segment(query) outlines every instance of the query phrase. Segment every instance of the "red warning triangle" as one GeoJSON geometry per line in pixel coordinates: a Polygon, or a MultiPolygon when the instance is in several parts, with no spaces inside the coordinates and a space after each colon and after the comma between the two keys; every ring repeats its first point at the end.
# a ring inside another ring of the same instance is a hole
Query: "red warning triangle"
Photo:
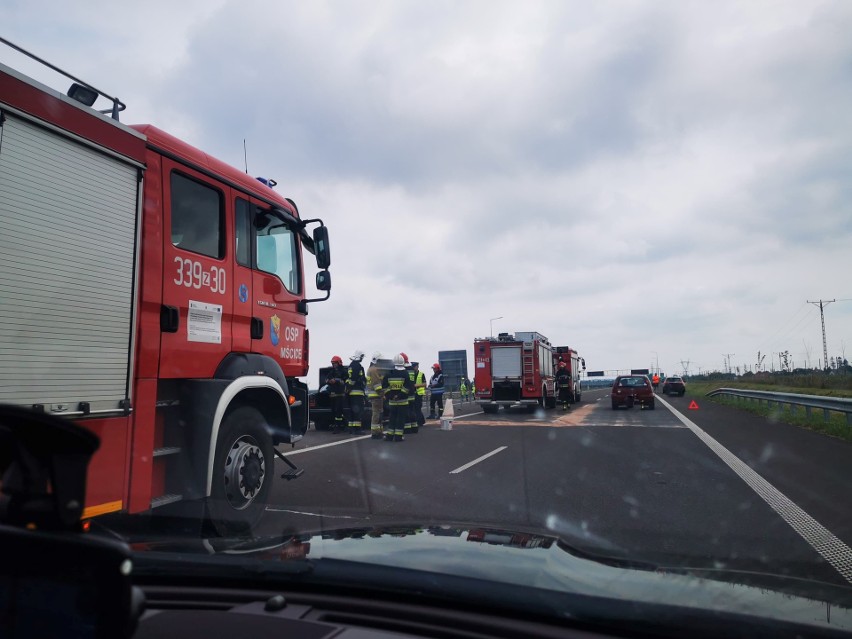
{"type": "Polygon", "coordinates": [[[688,409],[693,410],[697,410],[700,408],[699,407],[695,400],[692,400],[688,407],[688,409]]]}

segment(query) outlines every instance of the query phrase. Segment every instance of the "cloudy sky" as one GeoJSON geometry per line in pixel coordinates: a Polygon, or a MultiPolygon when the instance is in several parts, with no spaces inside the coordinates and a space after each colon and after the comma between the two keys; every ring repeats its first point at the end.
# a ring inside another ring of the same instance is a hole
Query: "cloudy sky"
{"type": "MultiPolygon", "coordinates": [[[[688,359],[692,372],[722,369],[725,352],[734,366],[755,365],[758,355],[788,350],[797,367],[823,359],[819,309],[807,301],[838,299],[825,309],[829,356],[852,355],[852,5],[849,1],[500,2],[488,1],[307,2],[238,0],[151,0],[145,3],[75,0],[72,6],[57,0],[3,0],[2,35],[126,101],[125,123],[151,122],[241,169],[245,138],[250,173],[276,178],[279,192],[296,200],[303,215],[323,218],[331,230],[333,298],[310,308],[312,371],[336,354],[403,351],[430,364],[442,349],[471,349],[474,337],[488,335],[491,317],[495,333],[536,330],[581,352],[591,370],[659,366],[672,374],[688,359]]],[[[68,84],[2,48],[0,60],[58,88],[68,84]]]]}

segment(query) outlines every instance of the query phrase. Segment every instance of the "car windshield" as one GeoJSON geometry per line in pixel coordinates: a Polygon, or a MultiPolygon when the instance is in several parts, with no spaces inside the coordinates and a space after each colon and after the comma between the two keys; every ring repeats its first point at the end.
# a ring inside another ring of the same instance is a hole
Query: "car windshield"
{"type": "MultiPolygon", "coordinates": [[[[89,531],[131,544],[139,574],[173,576],[193,566],[244,577],[246,568],[338,559],[382,568],[387,592],[425,593],[405,576],[418,570],[552,591],[726,611],[852,631],[852,373],[845,347],[852,344],[852,2],[835,0],[661,1],[257,2],[209,1],[117,3],[34,0],[6,3],[0,43],[0,402],[71,421],[99,437],[78,515],[89,531]]],[[[259,570],[252,578],[258,587],[281,576],[259,570]]]]}

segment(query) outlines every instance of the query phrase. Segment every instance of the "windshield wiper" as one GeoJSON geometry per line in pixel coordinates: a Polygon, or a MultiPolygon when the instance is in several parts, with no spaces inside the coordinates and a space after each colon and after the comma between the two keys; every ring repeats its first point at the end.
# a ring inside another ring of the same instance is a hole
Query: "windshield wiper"
{"type": "Polygon", "coordinates": [[[214,556],[193,555],[189,556],[181,556],[171,552],[147,551],[143,553],[135,553],[133,558],[134,564],[133,574],[138,577],[160,577],[164,576],[181,577],[253,578],[260,577],[280,578],[306,575],[312,573],[315,568],[313,561],[296,559],[279,562],[265,560],[247,560],[245,556],[232,557],[225,554],[218,554],[214,556]]]}

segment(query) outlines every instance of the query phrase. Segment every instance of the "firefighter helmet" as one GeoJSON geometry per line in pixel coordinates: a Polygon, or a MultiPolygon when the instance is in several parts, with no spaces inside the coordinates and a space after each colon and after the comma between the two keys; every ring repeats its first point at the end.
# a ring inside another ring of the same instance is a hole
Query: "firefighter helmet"
{"type": "Polygon", "coordinates": [[[371,363],[376,363],[381,357],[381,353],[377,351],[372,354],[371,363]]]}
{"type": "Polygon", "coordinates": [[[342,360],[343,361],[341,357],[337,355],[336,355],[331,358],[331,362],[332,364],[339,363],[337,364],[342,364],[342,360]]]}
{"type": "Polygon", "coordinates": [[[359,350],[356,350],[350,357],[351,362],[352,361],[359,361],[363,360],[364,355],[363,351],[359,350]]]}
{"type": "Polygon", "coordinates": [[[408,355],[403,352],[399,354],[403,359],[403,360],[406,365],[409,361],[408,355]]]}
{"type": "Polygon", "coordinates": [[[435,363],[434,365],[433,363],[432,369],[440,370],[441,368],[440,364],[439,363],[435,363]]]}
{"type": "Polygon", "coordinates": [[[395,368],[400,370],[404,369],[405,365],[405,359],[402,353],[393,356],[393,363],[395,368]]]}

